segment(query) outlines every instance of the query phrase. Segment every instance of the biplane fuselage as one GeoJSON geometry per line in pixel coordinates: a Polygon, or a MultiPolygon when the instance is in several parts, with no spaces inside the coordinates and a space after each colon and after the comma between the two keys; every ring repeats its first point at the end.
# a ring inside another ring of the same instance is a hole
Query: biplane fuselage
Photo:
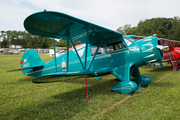
{"type": "Polygon", "coordinates": [[[47,63],[43,62],[35,51],[31,49],[26,51],[23,56],[21,62],[21,69],[24,74],[28,76],[34,76],[33,82],[40,82],[36,81],[39,77],[48,76],[68,76],[79,75],[98,76],[102,74],[112,74],[116,77],[121,81],[112,88],[110,89],[116,92],[125,94],[133,92],[137,89],[137,86],[147,86],[151,82],[151,78],[147,76],[141,76],[138,67],[144,65],[148,63],[158,62],[162,60],[163,56],[163,52],[156,46],[161,44],[157,37],[150,36],[144,38],[140,41],[126,37],[123,37],[121,33],[114,31],[108,29],[73,17],[62,13],[56,12],[49,12],[45,11],[43,12],[35,13],[26,18],[24,22],[24,26],[27,31],[33,34],[47,37],[56,38],[67,40],[67,52],[64,54],[47,63]],[[81,46],[75,47],[73,42],[78,42],[83,43],[81,46]],[[69,49],[69,42],[71,42],[73,46],[72,50],[69,49]],[[130,81],[130,76],[135,77],[130,81]]]}
{"type": "MultiPolygon", "coordinates": [[[[126,67],[134,68],[154,62],[162,60],[163,54],[158,51],[158,49],[154,49],[158,43],[157,38],[153,37],[149,37],[148,39],[143,39],[145,40],[140,42],[135,40],[134,41],[131,45],[124,48],[119,48],[111,49],[107,48],[115,45],[121,44],[121,40],[118,40],[111,43],[104,44],[100,47],[96,56],[89,70],[89,71],[93,71],[92,74],[96,76],[101,73],[111,73],[113,69],[118,67],[120,66],[122,67],[128,64],[128,66],[126,67]],[[159,52],[158,56],[154,55],[159,52]]],[[[64,74],[64,76],[69,75],[77,75],[81,74],[81,71],[83,74],[83,68],[74,50],[74,49],[69,51],[69,63],[67,63],[67,53],[64,54],[56,58],[56,62],[55,64],[55,59],[51,61],[46,63],[44,62],[40,63],[43,65],[40,67],[36,67],[31,69],[23,70],[23,73],[27,76],[39,77],[49,75],[56,75],[57,73],[64,74]],[[66,65],[69,64],[69,66],[66,65]],[[57,63],[57,68],[56,66],[57,63]]],[[[89,64],[90,63],[97,48],[96,46],[90,45],[88,46],[87,59],[87,64],[89,64]]],[[[77,50],[80,55],[81,60],[84,65],[85,59],[85,44],[83,44],[77,48],[77,50]]],[[[22,62],[21,68],[26,68],[31,67],[30,62],[27,57],[23,57],[22,59],[23,63],[22,62]]],[[[26,52],[33,51],[35,51],[30,49],[26,52]]],[[[30,56],[29,53],[28,56],[30,56]]]]}

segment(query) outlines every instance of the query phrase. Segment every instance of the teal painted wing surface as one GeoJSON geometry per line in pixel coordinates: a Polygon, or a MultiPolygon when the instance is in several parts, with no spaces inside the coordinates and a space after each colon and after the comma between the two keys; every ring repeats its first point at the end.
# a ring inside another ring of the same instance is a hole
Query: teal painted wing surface
{"type": "Polygon", "coordinates": [[[44,12],[39,12],[31,15],[26,18],[24,22],[24,26],[27,31],[35,35],[38,35],[48,37],[61,39],[66,40],[68,35],[69,36],[70,36],[73,42],[87,43],[86,42],[87,38],[86,40],[87,33],[88,31],[89,36],[89,40],[88,42],[89,44],[98,43],[102,41],[110,38],[112,39],[113,38],[122,37],[122,34],[118,32],[99,26],[88,22],[59,12],[46,11],[44,12]]]}

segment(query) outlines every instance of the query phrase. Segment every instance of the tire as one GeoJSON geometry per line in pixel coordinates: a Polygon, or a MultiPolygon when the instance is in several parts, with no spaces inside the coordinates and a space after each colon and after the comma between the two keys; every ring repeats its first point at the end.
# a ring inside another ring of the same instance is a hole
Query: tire
{"type": "Polygon", "coordinates": [[[128,94],[132,96],[135,92],[136,91],[133,91],[129,93],[128,94]]]}
{"type": "Polygon", "coordinates": [[[148,84],[147,84],[141,87],[147,88],[148,86],[148,84]]]}
{"type": "Polygon", "coordinates": [[[180,68],[176,65],[175,65],[171,67],[171,70],[176,71],[180,70],[178,69],[180,68]]]}

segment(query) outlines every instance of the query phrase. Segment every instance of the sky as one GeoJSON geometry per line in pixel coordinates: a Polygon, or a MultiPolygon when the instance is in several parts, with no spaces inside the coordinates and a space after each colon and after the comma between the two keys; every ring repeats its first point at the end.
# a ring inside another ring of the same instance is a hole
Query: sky
{"type": "Polygon", "coordinates": [[[86,21],[105,27],[109,29],[114,30],[127,24],[131,24],[131,27],[136,27],[140,20],[144,20],[154,18],[161,17],[172,18],[175,16],[180,16],[180,0],[0,0],[0,31],[4,30],[5,31],[10,30],[25,31],[23,24],[25,18],[34,13],[43,11],[45,8],[47,12],[48,11],[54,11],[61,12],[86,21]]]}

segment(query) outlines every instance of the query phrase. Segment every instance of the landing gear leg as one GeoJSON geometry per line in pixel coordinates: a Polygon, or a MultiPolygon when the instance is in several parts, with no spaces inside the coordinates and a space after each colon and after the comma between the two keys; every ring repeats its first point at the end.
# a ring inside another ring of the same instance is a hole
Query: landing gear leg
{"type": "Polygon", "coordinates": [[[143,75],[141,76],[138,68],[132,68],[131,70],[131,74],[134,78],[132,81],[136,82],[137,85],[140,86],[138,85],[145,87],[146,88],[151,81],[151,78],[147,76],[143,75]]]}
{"type": "Polygon", "coordinates": [[[121,82],[117,83],[117,84],[109,90],[122,94],[127,94],[131,93],[129,94],[133,95],[135,90],[137,89],[137,85],[134,81],[130,81],[130,71],[131,65],[129,64],[125,64],[125,65],[115,68],[112,70],[112,74],[117,78],[121,80],[121,82]],[[121,74],[122,69],[126,71],[123,71],[123,74],[121,74]]]}

